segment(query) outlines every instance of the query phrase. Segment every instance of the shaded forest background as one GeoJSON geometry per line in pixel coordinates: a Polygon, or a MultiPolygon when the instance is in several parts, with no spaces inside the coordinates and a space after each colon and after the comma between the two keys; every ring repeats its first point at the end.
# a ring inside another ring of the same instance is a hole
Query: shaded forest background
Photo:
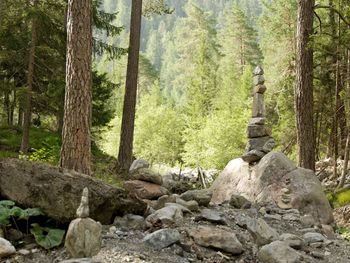
{"type": "MultiPolygon", "coordinates": [[[[168,0],[167,5],[175,11],[168,15],[149,14],[143,18],[142,29],[139,85],[138,91],[134,149],[136,157],[146,159],[153,163],[223,168],[227,162],[243,153],[246,141],[245,132],[251,109],[252,70],[258,63],[264,67],[267,87],[266,106],[269,125],[277,142],[277,149],[296,159],[296,136],[294,102],[297,2],[293,1],[224,0],[218,1],[203,0],[191,1],[168,0]]],[[[27,9],[16,0],[5,9],[0,9],[0,44],[2,48],[0,55],[1,92],[2,104],[0,108],[1,125],[21,125],[23,112],[23,101],[30,31],[26,29],[25,21],[35,17],[40,20],[37,53],[34,73],[33,106],[33,124],[60,133],[62,121],[65,75],[65,30],[64,23],[65,1],[43,1],[37,9],[27,9]]],[[[314,130],[316,137],[316,159],[334,156],[334,151],[339,147],[339,156],[344,154],[348,120],[347,94],[348,56],[350,5],[344,1],[323,0],[318,4],[334,8],[315,8],[316,12],[312,42],[314,49],[314,130]]],[[[117,156],[125,80],[131,1],[127,0],[95,1],[94,30],[93,116],[93,140],[101,149],[113,156],[117,156]]],[[[60,139],[52,139],[42,150],[44,156],[48,151],[59,152],[60,139]]],[[[147,10],[147,0],[143,6],[147,10]]]]}

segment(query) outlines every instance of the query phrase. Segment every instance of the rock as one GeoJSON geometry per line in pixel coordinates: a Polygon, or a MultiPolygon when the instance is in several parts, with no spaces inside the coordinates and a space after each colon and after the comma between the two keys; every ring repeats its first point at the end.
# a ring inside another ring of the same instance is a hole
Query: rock
{"type": "Polygon", "coordinates": [[[269,226],[264,220],[260,218],[256,219],[248,218],[245,223],[245,225],[247,229],[253,237],[255,241],[259,246],[267,244],[273,241],[278,239],[278,235],[277,231],[269,226]]]}
{"type": "Polygon", "coordinates": [[[179,232],[177,230],[173,229],[161,229],[147,235],[144,237],[143,241],[150,245],[151,245],[158,250],[168,247],[175,243],[179,242],[181,237],[179,232]]]}
{"type": "Polygon", "coordinates": [[[117,216],[114,220],[113,226],[114,225],[120,227],[124,227],[129,229],[138,230],[144,230],[146,227],[146,225],[144,217],[138,215],[128,214],[126,215],[123,216],[125,217],[119,217],[117,216]]]}
{"type": "Polygon", "coordinates": [[[90,200],[89,204],[90,212],[90,217],[104,224],[109,224],[113,222],[114,215],[127,213],[142,214],[146,211],[147,205],[139,199],[129,196],[124,189],[114,187],[101,181],[88,176],[71,171],[69,172],[60,172],[59,168],[23,160],[13,159],[4,159],[0,161],[0,192],[3,198],[15,201],[18,206],[25,207],[35,207],[39,208],[49,217],[59,222],[68,223],[76,217],[76,210],[79,205],[82,191],[86,186],[89,190],[90,194],[90,200]]]}
{"type": "Polygon", "coordinates": [[[176,196],[174,195],[164,195],[160,197],[159,197],[155,204],[152,207],[156,210],[160,209],[164,207],[166,203],[175,203],[176,201],[176,196]]]}
{"type": "Polygon", "coordinates": [[[152,183],[159,185],[162,185],[163,182],[162,177],[160,174],[156,173],[150,169],[148,168],[140,168],[131,173],[131,178],[134,180],[139,180],[152,183]]]}
{"type": "Polygon", "coordinates": [[[321,225],[322,233],[329,239],[336,239],[336,237],[333,227],[331,225],[327,225],[323,224],[321,225]]]}
{"type": "Polygon", "coordinates": [[[254,78],[254,84],[255,86],[259,85],[263,85],[265,83],[265,79],[263,75],[255,75],[254,78]]]}
{"type": "Polygon", "coordinates": [[[262,204],[272,204],[281,206],[283,208],[291,208],[298,209],[303,214],[308,214],[312,215],[315,221],[324,224],[331,224],[333,220],[332,210],[326,197],[319,181],[312,171],[296,167],[284,154],[276,152],[270,152],[262,158],[258,164],[251,166],[241,159],[237,159],[230,161],[223,171],[214,182],[210,188],[213,194],[211,201],[214,204],[220,204],[231,199],[232,194],[242,195],[250,201],[262,204]],[[290,189],[290,194],[283,193],[284,188],[290,189]]]}
{"type": "Polygon", "coordinates": [[[248,125],[247,133],[247,137],[250,138],[263,137],[268,135],[267,131],[265,127],[266,126],[260,125],[248,125]]]}
{"type": "Polygon", "coordinates": [[[278,214],[265,214],[264,217],[264,219],[273,220],[281,221],[282,220],[282,216],[278,214]]]}
{"type": "Polygon", "coordinates": [[[181,205],[187,208],[191,211],[197,211],[199,210],[199,206],[198,202],[194,200],[186,201],[178,197],[176,199],[176,203],[181,205]]]}
{"type": "Polygon", "coordinates": [[[253,73],[255,76],[258,75],[263,75],[264,73],[264,71],[262,67],[258,65],[254,70],[253,73]]]}
{"type": "Polygon", "coordinates": [[[5,239],[0,237],[0,258],[4,258],[12,255],[16,253],[16,249],[15,248],[9,241],[5,239]]]}
{"type": "Polygon", "coordinates": [[[85,218],[89,217],[89,201],[88,197],[89,193],[88,192],[88,188],[85,187],[83,190],[83,191],[80,204],[76,212],[77,218],[85,218]]]}
{"type": "Polygon", "coordinates": [[[6,231],[6,236],[7,240],[9,240],[11,242],[15,242],[20,240],[23,239],[24,235],[22,232],[16,229],[12,228],[11,228],[6,231]]]}
{"type": "Polygon", "coordinates": [[[251,202],[244,197],[240,195],[237,195],[233,194],[230,199],[229,204],[235,208],[239,209],[243,208],[246,209],[251,207],[251,202]]]}
{"type": "Polygon", "coordinates": [[[209,203],[212,197],[212,192],[208,189],[203,189],[201,190],[190,190],[180,195],[180,198],[186,201],[189,201],[194,200],[201,206],[208,206],[209,203]]]}
{"type": "Polygon", "coordinates": [[[258,253],[258,259],[263,263],[297,263],[301,261],[301,257],[298,253],[297,251],[290,247],[285,243],[281,241],[275,241],[271,243],[262,247],[258,253]]]}
{"type": "Polygon", "coordinates": [[[315,258],[320,259],[324,259],[325,255],[324,253],[316,251],[311,251],[310,255],[311,253],[311,257],[312,256],[315,258]]]}
{"type": "Polygon", "coordinates": [[[174,207],[181,210],[183,213],[191,213],[191,211],[187,208],[186,207],[176,203],[167,203],[166,202],[165,207],[174,207]]]}
{"type": "Polygon", "coordinates": [[[322,242],[322,243],[327,240],[326,239],[322,234],[314,232],[307,232],[309,233],[305,233],[303,236],[304,241],[308,244],[316,243],[318,242],[322,242]]]}
{"type": "Polygon", "coordinates": [[[203,209],[201,212],[201,214],[195,217],[195,221],[206,221],[214,223],[223,225],[227,225],[227,221],[223,214],[217,211],[210,209],[203,209]]]}
{"type": "Polygon", "coordinates": [[[242,156],[242,160],[250,164],[251,163],[253,163],[259,161],[265,154],[264,152],[257,150],[252,150],[248,152],[242,156]]]}
{"type": "Polygon", "coordinates": [[[29,250],[25,249],[20,249],[19,251],[18,249],[18,254],[25,256],[29,255],[31,252],[29,250]]]}
{"type": "Polygon", "coordinates": [[[243,247],[232,230],[228,228],[223,228],[225,229],[215,227],[203,226],[198,226],[200,227],[188,229],[187,231],[190,237],[192,237],[195,243],[202,246],[212,248],[218,249],[235,255],[243,253],[243,247]]]}
{"type": "Polygon", "coordinates": [[[349,204],[342,207],[334,209],[335,220],[339,226],[350,228],[350,204],[349,204]]]}
{"type": "Polygon", "coordinates": [[[264,95],[259,93],[255,93],[253,96],[253,101],[252,116],[253,118],[260,117],[264,117],[265,115],[265,114],[264,95]]]}
{"type": "Polygon", "coordinates": [[[159,198],[161,196],[166,195],[169,193],[167,189],[159,185],[151,183],[138,180],[133,180],[129,181],[125,181],[123,186],[126,191],[130,193],[136,194],[139,198],[144,199],[150,199],[150,200],[159,198]]]}
{"type": "Polygon", "coordinates": [[[65,246],[68,253],[71,257],[76,258],[91,257],[95,255],[99,252],[101,248],[102,236],[102,226],[99,222],[95,222],[95,221],[89,218],[78,218],[71,222],[67,231],[65,242],[65,246]]]}
{"type": "Polygon", "coordinates": [[[149,168],[150,165],[149,164],[146,160],[142,159],[138,159],[134,160],[129,169],[129,173],[131,173],[131,174],[142,168],[149,168]]]}
{"type": "Polygon", "coordinates": [[[146,225],[149,227],[153,227],[168,226],[181,223],[183,219],[183,213],[181,209],[177,207],[173,206],[169,206],[161,209],[157,210],[146,218],[146,225]]]}
{"type": "Polygon", "coordinates": [[[102,263],[101,261],[97,261],[91,258],[78,258],[76,259],[72,259],[61,261],[59,262],[62,263],[102,263]]]}
{"type": "Polygon", "coordinates": [[[300,221],[303,226],[304,227],[309,228],[313,227],[316,223],[316,222],[313,216],[309,214],[306,214],[300,217],[300,221]]]}
{"type": "Polygon", "coordinates": [[[304,244],[303,240],[299,237],[295,235],[287,233],[283,233],[285,234],[280,235],[279,240],[284,242],[285,243],[289,246],[295,249],[301,249],[304,244]]]}
{"type": "Polygon", "coordinates": [[[252,150],[257,150],[266,153],[271,152],[275,144],[274,138],[267,136],[264,137],[254,138],[249,138],[246,147],[246,151],[248,152],[252,150]]]}
{"type": "Polygon", "coordinates": [[[255,118],[251,118],[249,121],[249,125],[264,125],[265,123],[265,119],[267,118],[263,117],[257,117],[255,118]]]}
{"type": "Polygon", "coordinates": [[[257,93],[264,94],[267,88],[266,87],[264,84],[258,84],[258,85],[254,87],[254,91],[252,92],[257,93]]]}

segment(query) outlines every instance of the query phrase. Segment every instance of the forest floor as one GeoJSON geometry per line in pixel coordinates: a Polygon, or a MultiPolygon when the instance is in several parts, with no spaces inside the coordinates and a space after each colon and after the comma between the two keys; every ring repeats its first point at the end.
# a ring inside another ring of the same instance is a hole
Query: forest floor
{"type": "MultiPolygon", "coordinates": [[[[143,240],[151,231],[145,231],[132,229],[120,225],[116,227],[108,226],[103,226],[103,244],[100,253],[94,257],[92,262],[113,263],[117,262],[154,263],[181,263],[198,262],[223,263],[230,262],[249,263],[260,262],[256,257],[261,246],[256,244],[257,234],[249,231],[241,224],[245,220],[253,220],[260,218],[267,222],[269,226],[277,231],[279,235],[286,233],[293,234],[302,240],[305,233],[310,232],[316,233],[322,231],[316,227],[314,228],[308,228],[302,223],[298,214],[291,210],[283,210],[276,208],[267,209],[268,213],[264,215],[260,213],[261,209],[257,206],[247,209],[235,209],[227,205],[210,207],[211,210],[220,213],[226,222],[224,226],[217,222],[213,223],[196,219],[200,212],[186,214],[182,221],[169,227],[175,229],[181,234],[181,240],[166,248],[160,249],[146,244],[143,240]],[[221,250],[202,247],[195,244],[188,234],[188,230],[199,226],[210,226],[218,229],[231,230],[235,233],[238,239],[243,244],[243,253],[238,255],[232,255],[221,250]]],[[[332,238],[325,238],[322,242],[305,243],[295,251],[300,257],[301,262],[305,262],[314,263],[318,262],[339,263],[346,263],[350,262],[350,242],[349,242],[337,234],[332,238]]],[[[36,248],[34,253],[30,253],[27,255],[18,255],[2,262],[11,263],[57,263],[68,258],[66,251],[63,247],[49,251],[36,248]]],[[[295,262],[293,261],[275,261],[278,262],[295,262]]]]}

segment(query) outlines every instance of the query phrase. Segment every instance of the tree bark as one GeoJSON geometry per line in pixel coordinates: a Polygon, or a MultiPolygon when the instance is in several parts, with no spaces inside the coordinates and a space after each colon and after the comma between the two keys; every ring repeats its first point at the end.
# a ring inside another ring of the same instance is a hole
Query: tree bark
{"type": "Polygon", "coordinates": [[[138,70],[140,43],[141,24],[142,6],[142,0],[132,0],[132,7],[131,16],[129,48],[127,71],[124,101],[122,121],[121,129],[120,144],[118,156],[117,167],[122,171],[127,171],[132,163],[133,155],[133,147],[134,127],[136,107],[137,89],[138,70]]]}
{"type": "MultiPolygon", "coordinates": [[[[20,148],[20,151],[25,154],[28,153],[29,141],[29,132],[31,120],[31,108],[32,94],[34,78],[34,73],[35,53],[36,49],[37,35],[36,21],[34,18],[31,22],[31,42],[29,54],[29,60],[27,78],[27,88],[25,96],[24,108],[22,129],[23,131],[22,136],[22,140],[20,148]]],[[[31,3],[34,7],[37,6],[38,0],[32,0],[31,3]]]]}
{"type": "Polygon", "coordinates": [[[92,0],[68,0],[67,38],[66,82],[64,112],[64,121],[62,135],[62,143],[60,163],[61,167],[77,171],[78,172],[90,175],[91,171],[90,163],[91,159],[91,92],[92,78],[91,74],[92,44],[92,0]]]}
{"type": "Polygon", "coordinates": [[[310,45],[310,36],[312,35],[313,25],[313,14],[314,0],[298,0],[298,12],[297,35],[297,48],[296,71],[295,103],[296,117],[297,137],[298,143],[297,147],[298,153],[298,166],[305,168],[315,170],[315,140],[313,124],[313,51],[310,45]]]}

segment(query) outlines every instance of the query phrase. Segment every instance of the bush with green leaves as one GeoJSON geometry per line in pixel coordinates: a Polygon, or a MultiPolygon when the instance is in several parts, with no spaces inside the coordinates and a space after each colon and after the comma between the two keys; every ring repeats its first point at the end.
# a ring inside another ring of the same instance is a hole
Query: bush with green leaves
{"type": "Polygon", "coordinates": [[[28,159],[32,161],[36,161],[43,162],[55,165],[57,165],[59,158],[60,149],[61,141],[60,143],[60,138],[56,137],[48,137],[43,140],[42,144],[43,146],[42,147],[31,154],[30,154],[28,159]]]}
{"type": "MultiPolygon", "coordinates": [[[[42,211],[38,208],[31,208],[23,209],[17,206],[15,206],[15,202],[8,200],[0,200],[0,228],[6,229],[13,226],[20,231],[17,221],[22,220],[26,220],[26,234],[29,234],[29,218],[43,215],[42,211]]],[[[46,249],[50,249],[54,247],[59,246],[62,242],[65,232],[64,230],[47,227],[42,227],[36,223],[32,223],[31,226],[30,233],[33,234],[36,241],[40,246],[46,249]]]]}

